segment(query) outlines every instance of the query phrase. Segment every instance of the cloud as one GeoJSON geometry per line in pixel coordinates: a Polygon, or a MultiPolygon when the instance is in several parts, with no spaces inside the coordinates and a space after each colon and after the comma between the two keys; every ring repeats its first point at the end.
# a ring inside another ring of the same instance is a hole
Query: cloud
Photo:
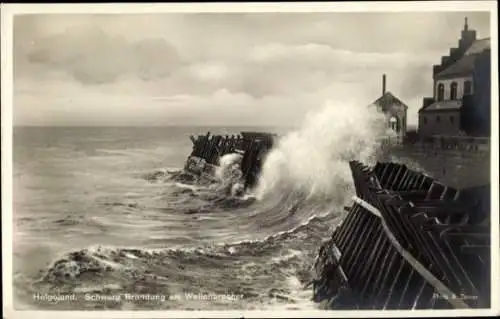
{"type": "Polygon", "coordinates": [[[214,61],[202,63],[196,63],[190,66],[190,71],[194,77],[202,81],[219,81],[224,79],[228,77],[230,71],[228,67],[224,62],[214,61]]]}
{"type": "Polygon", "coordinates": [[[152,39],[147,38],[140,41],[129,41],[123,36],[115,36],[107,34],[101,27],[93,25],[87,25],[80,27],[72,27],[60,33],[32,40],[29,46],[24,47],[25,52],[21,52],[28,63],[34,65],[38,64],[50,68],[65,71],[78,81],[85,84],[96,84],[117,81],[120,77],[132,75],[146,81],[150,81],[169,76],[182,62],[174,47],[165,40],[156,38],[152,39]]]}
{"type": "Polygon", "coordinates": [[[305,64],[309,64],[319,60],[321,62],[325,64],[331,62],[357,64],[365,65],[370,64],[387,63],[389,62],[401,64],[411,63],[415,61],[423,61],[420,57],[408,53],[396,52],[387,53],[354,51],[342,49],[335,49],[328,45],[315,43],[309,43],[298,45],[287,45],[280,43],[270,43],[263,45],[254,47],[249,54],[250,61],[266,63],[275,63],[281,61],[290,59],[304,61],[305,64]]]}
{"type": "Polygon", "coordinates": [[[380,96],[382,73],[387,74],[388,89],[409,105],[409,122],[414,121],[423,97],[432,93],[432,65],[457,42],[465,15],[469,16],[469,24],[477,28],[480,36],[488,36],[489,18],[487,13],[304,13],[226,14],[78,15],[33,15],[16,17],[14,31],[15,116],[16,124],[93,125],[98,122],[102,125],[211,124],[298,124],[306,112],[330,100],[340,103],[352,100],[361,105],[367,105],[380,96]]]}
{"type": "Polygon", "coordinates": [[[321,106],[325,100],[334,97],[341,101],[353,101],[360,106],[367,98],[362,92],[357,96],[350,95],[355,84],[333,83],[309,92],[299,91],[292,95],[280,94],[272,94],[256,97],[242,91],[234,91],[228,88],[220,88],[206,93],[179,93],[163,92],[161,84],[153,88],[137,78],[130,78],[126,81],[90,86],[66,79],[60,74],[62,80],[55,82],[49,82],[39,85],[37,80],[22,81],[15,89],[15,120],[16,125],[28,123],[32,125],[88,125],[92,126],[123,125],[141,126],[146,125],[238,125],[291,126],[302,122],[303,115],[321,106]],[[81,95],[83,86],[85,94],[81,95]]]}

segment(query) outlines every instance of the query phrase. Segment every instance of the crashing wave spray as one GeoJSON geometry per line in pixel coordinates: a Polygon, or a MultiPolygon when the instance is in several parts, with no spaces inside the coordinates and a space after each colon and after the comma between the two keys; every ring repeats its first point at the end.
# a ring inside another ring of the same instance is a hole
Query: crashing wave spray
{"type": "Polygon", "coordinates": [[[351,175],[348,165],[349,160],[358,160],[371,164],[383,138],[390,134],[386,124],[385,116],[374,108],[364,107],[328,102],[318,111],[308,114],[300,129],[288,134],[278,141],[277,145],[267,156],[263,166],[262,174],[256,189],[256,196],[261,199],[270,193],[279,192],[285,192],[298,189],[310,196],[319,196],[333,199],[332,196],[343,199],[347,190],[352,190],[351,175]]]}
{"type": "Polygon", "coordinates": [[[242,195],[244,188],[242,177],[241,167],[242,155],[237,153],[230,153],[223,156],[219,158],[219,165],[215,171],[215,178],[219,181],[220,185],[223,189],[227,191],[228,195],[235,196],[242,195]]]}

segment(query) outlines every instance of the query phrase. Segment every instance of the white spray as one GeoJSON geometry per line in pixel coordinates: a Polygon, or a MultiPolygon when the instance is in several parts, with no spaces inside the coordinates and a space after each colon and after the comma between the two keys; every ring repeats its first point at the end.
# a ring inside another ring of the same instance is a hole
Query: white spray
{"type": "Polygon", "coordinates": [[[263,171],[256,190],[256,196],[260,199],[270,193],[281,192],[287,192],[292,189],[304,191],[310,196],[318,196],[329,197],[337,195],[342,198],[347,190],[352,188],[352,179],[348,161],[353,160],[358,160],[369,164],[373,162],[375,153],[380,147],[381,138],[390,134],[385,123],[385,116],[372,107],[327,103],[320,110],[307,115],[300,129],[284,136],[267,156],[263,166],[263,171]]]}
{"type": "Polygon", "coordinates": [[[237,153],[230,153],[223,156],[219,158],[219,165],[215,172],[215,176],[219,182],[223,189],[227,189],[231,196],[235,196],[241,194],[243,191],[244,186],[243,185],[241,168],[242,155],[237,153]]]}

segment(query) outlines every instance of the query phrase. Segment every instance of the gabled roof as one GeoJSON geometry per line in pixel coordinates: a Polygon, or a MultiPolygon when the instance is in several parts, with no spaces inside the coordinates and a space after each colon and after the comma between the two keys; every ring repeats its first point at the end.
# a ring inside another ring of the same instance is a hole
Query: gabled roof
{"type": "Polygon", "coordinates": [[[419,112],[426,111],[448,110],[457,110],[461,108],[463,104],[463,100],[448,100],[444,101],[438,101],[431,104],[425,107],[420,109],[419,112]]]}
{"type": "Polygon", "coordinates": [[[390,92],[388,91],[385,93],[371,104],[370,105],[370,106],[374,105],[380,107],[381,107],[382,111],[386,112],[387,111],[394,106],[398,107],[402,107],[406,109],[408,108],[408,106],[390,92]]]}
{"type": "Polygon", "coordinates": [[[485,50],[490,48],[490,38],[476,40],[466,51],[462,57],[457,61],[447,68],[435,75],[435,78],[450,77],[450,76],[471,74],[474,70],[475,64],[475,60],[478,54],[479,54],[485,50]]]}

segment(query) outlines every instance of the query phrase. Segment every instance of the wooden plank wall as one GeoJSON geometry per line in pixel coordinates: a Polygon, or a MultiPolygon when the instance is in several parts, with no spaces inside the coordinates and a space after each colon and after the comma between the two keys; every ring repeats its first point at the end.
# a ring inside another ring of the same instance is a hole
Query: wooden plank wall
{"type": "Polygon", "coordinates": [[[263,159],[266,154],[271,148],[273,144],[272,134],[244,132],[237,135],[211,135],[209,131],[206,135],[200,135],[196,137],[190,136],[193,145],[193,149],[190,158],[194,157],[204,159],[207,164],[218,165],[219,158],[227,154],[238,152],[242,153],[241,169],[245,183],[245,187],[252,187],[257,181],[263,159]]]}
{"type": "Polygon", "coordinates": [[[390,163],[379,163],[371,169],[358,162],[350,162],[351,169],[356,190],[356,197],[341,225],[334,232],[331,240],[321,248],[316,264],[317,277],[314,283],[314,299],[318,302],[326,300],[330,308],[381,309],[411,309],[488,308],[490,303],[490,268],[489,187],[463,190],[453,189],[402,165],[390,163]]]}

